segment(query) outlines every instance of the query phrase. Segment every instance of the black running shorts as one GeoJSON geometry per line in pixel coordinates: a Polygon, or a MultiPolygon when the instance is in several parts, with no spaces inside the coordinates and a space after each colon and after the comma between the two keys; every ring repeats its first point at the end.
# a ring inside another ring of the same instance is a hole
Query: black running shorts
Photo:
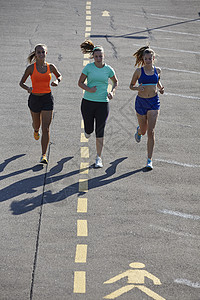
{"type": "Polygon", "coordinates": [[[53,94],[49,93],[42,96],[35,95],[31,93],[28,99],[28,106],[32,112],[33,112],[37,113],[43,111],[41,110],[49,111],[53,110],[54,102],[53,94]]]}

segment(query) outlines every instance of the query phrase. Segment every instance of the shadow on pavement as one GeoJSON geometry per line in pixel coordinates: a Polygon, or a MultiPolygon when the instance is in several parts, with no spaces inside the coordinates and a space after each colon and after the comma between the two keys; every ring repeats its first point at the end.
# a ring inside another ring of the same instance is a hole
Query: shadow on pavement
{"type": "MultiPolygon", "coordinates": [[[[39,206],[43,204],[47,204],[59,202],[65,200],[69,197],[75,194],[82,195],[86,192],[79,192],[79,182],[75,182],[75,183],[68,186],[58,192],[54,194],[49,190],[35,197],[28,198],[21,201],[13,201],[11,204],[11,210],[14,215],[18,215],[26,213],[33,210],[39,206]]],[[[110,162],[111,166],[106,169],[105,174],[88,180],[88,188],[89,190],[103,186],[117,181],[128,177],[140,172],[146,172],[146,168],[138,169],[121,175],[114,178],[112,176],[116,173],[116,169],[119,164],[124,161],[127,157],[122,158],[114,160],[116,161],[110,162]]],[[[80,173],[80,169],[73,171],[63,175],[57,176],[51,176],[57,174],[59,170],[59,166],[63,166],[63,163],[67,161],[72,158],[67,158],[62,160],[62,164],[59,162],[57,166],[53,168],[47,173],[45,185],[51,183],[53,184],[63,179],[80,173]]],[[[35,191],[34,188],[38,187],[39,180],[36,175],[36,181],[34,177],[27,179],[27,181],[23,180],[22,185],[21,182],[16,183],[21,186],[23,185],[28,186],[28,193],[32,193],[35,191]]]]}
{"type": "Polygon", "coordinates": [[[0,172],[4,172],[3,171],[8,164],[13,161],[23,156],[25,156],[25,154],[19,154],[21,155],[16,155],[10,158],[5,160],[1,165],[0,163],[0,172]]]}
{"type": "MultiPolygon", "coordinates": [[[[29,177],[19,181],[17,181],[10,185],[0,190],[0,202],[6,201],[7,200],[21,195],[25,193],[30,194],[31,194],[37,191],[37,188],[42,186],[47,183],[48,183],[48,179],[46,183],[45,181],[45,175],[43,172],[42,174],[29,177]]],[[[6,178],[24,173],[32,170],[33,172],[37,172],[42,170],[43,169],[43,165],[38,164],[38,165],[28,168],[21,170],[19,170],[1,177],[0,178],[2,180],[6,178]]],[[[51,169],[47,174],[47,176],[53,176],[57,174],[62,171],[64,163],[65,163],[74,157],[68,157],[59,161],[56,166],[51,169]]]]}

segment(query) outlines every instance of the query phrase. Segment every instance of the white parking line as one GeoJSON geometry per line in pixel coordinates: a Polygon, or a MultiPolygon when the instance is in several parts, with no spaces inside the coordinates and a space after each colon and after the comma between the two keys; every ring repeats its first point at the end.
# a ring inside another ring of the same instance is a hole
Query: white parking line
{"type": "Polygon", "coordinates": [[[173,31],[161,29],[156,29],[153,31],[159,31],[168,33],[172,33],[174,36],[176,34],[185,35],[189,36],[200,37],[200,35],[199,34],[187,33],[188,32],[173,31]]]}
{"type": "Polygon", "coordinates": [[[182,163],[175,161],[171,160],[159,159],[153,159],[156,161],[163,162],[165,163],[178,165],[184,167],[196,168],[200,168],[200,165],[196,165],[190,164],[182,163]]]}
{"type": "Polygon", "coordinates": [[[151,227],[155,230],[156,230],[168,233],[173,234],[180,236],[192,238],[199,239],[199,236],[193,235],[189,233],[185,232],[179,232],[172,229],[167,228],[151,224],[150,223],[150,227],[151,227]]]}
{"type": "Polygon", "coordinates": [[[152,14],[152,13],[148,15],[153,16],[155,16],[157,19],[158,16],[164,18],[168,18],[180,20],[191,20],[188,18],[182,17],[172,16],[157,14],[152,14]]]}
{"type": "Polygon", "coordinates": [[[180,97],[189,99],[200,100],[200,97],[186,95],[171,93],[166,93],[163,95],[168,96],[168,95],[171,96],[180,97]]]}
{"type": "Polygon", "coordinates": [[[164,209],[162,210],[158,210],[160,213],[172,215],[188,219],[199,220],[200,220],[200,216],[196,215],[193,215],[179,212],[175,211],[167,210],[168,209],[164,209]]]}
{"type": "MultiPolygon", "coordinates": [[[[167,48],[160,47],[154,46],[153,48],[155,49],[164,50],[172,52],[186,53],[191,54],[196,54],[200,55],[200,52],[194,51],[185,50],[181,49],[167,48]]],[[[139,47],[142,45],[140,44],[135,44],[134,42],[134,46],[139,47]]],[[[149,30],[151,30],[150,28],[149,30]]]]}
{"type": "Polygon", "coordinates": [[[196,54],[200,55],[200,52],[195,51],[183,50],[181,49],[167,48],[158,47],[154,46],[155,50],[157,47],[157,49],[171,51],[183,53],[196,54]]]}
{"type": "MultiPolygon", "coordinates": [[[[184,21],[184,20],[186,21],[191,20],[189,18],[174,16],[163,15],[159,14],[154,14],[150,13],[149,12],[148,17],[156,18],[157,19],[158,17],[162,17],[162,19],[173,19],[180,20],[184,21]]],[[[132,15],[133,17],[138,16],[140,17],[144,15],[145,14],[141,12],[137,12],[132,15]]]]}
{"type": "Polygon", "coordinates": [[[194,71],[185,70],[177,69],[170,68],[162,67],[162,70],[166,70],[178,72],[188,73],[192,74],[196,74],[200,75],[200,72],[194,71]]]}
{"type": "Polygon", "coordinates": [[[177,283],[189,286],[195,288],[200,288],[200,283],[196,282],[196,283],[191,282],[190,280],[184,279],[175,279],[174,282],[177,283]]]}

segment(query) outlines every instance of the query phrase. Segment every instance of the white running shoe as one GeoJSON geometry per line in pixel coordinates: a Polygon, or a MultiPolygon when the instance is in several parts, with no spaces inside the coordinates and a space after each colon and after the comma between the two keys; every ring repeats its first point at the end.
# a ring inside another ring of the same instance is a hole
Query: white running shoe
{"type": "Polygon", "coordinates": [[[152,164],[152,160],[148,158],[147,161],[146,169],[147,167],[147,169],[152,170],[153,168],[152,164]]]}
{"type": "Polygon", "coordinates": [[[101,157],[97,156],[96,159],[95,164],[95,168],[102,168],[103,166],[101,157]]]}
{"type": "Polygon", "coordinates": [[[88,139],[91,135],[92,134],[86,134],[88,133],[84,132],[86,138],[88,139]]]}

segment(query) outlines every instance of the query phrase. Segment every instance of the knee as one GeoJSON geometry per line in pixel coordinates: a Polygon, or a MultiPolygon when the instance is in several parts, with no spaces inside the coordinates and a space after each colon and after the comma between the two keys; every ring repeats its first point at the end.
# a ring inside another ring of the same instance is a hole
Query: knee
{"type": "Polygon", "coordinates": [[[140,133],[143,137],[146,133],[147,131],[147,124],[144,125],[140,127],[139,128],[139,135],[140,133]]]}
{"type": "Polygon", "coordinates": [[[141,134],[143,137],[146,133],[146,130],[144,129],[140,129],[141,134]]]}
{"type": "Polygon", "coordinates": [[[49,126],[47,125],[43,125],[42,128],[42,132],[45,133],[49,133],[49,126]]]}

